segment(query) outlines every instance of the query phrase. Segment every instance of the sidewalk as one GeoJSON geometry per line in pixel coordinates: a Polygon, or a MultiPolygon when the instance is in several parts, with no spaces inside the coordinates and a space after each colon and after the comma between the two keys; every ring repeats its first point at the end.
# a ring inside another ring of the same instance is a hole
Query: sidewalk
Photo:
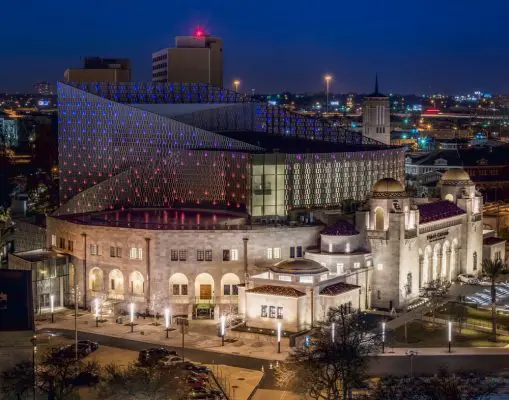
{"type": "Polygon", "coordinates": [[[424,356],[450,355],[452,356],[457,355],[461,356],[468,355],[509,355],[509,347],[459,347],[455,348],[453,344],[450,354],[447,347],[437,348],[426,348],[414,347],[400,348],[385,347],[385,353],[379,353],[379,357],[398,356],[407,356],[406,352],[410,350],[417,352],[417,355],[424,356]]]}
{"type": "MultiPolygon", "coordinates": [[[[188,332],[184,336],[184,347],[217,352],[226,354],[248,356],[261,359],[282,361],[288,356],[289,348],[289,340],[282,337],[281,346],[281,353],[277,354],[277,341],[276,337],[269,336],[252,333],[238,332],[227,330],[224,347],[221,343],[221,338],[216,335],[217,327],[215,321],[200,321],[190,320],[188,332]]],[[[182,347],[182,337],[179,326],[173,326],[174,330],[169,332],[167,340],[164,327],[152,325],[153,319],[135,319],[134,332],[131,332],[131,327],[116,323],[110,319],[96,327],[95,319],[91,313],[79,313],[77,320],[77,328],[79,332],[95,333],[115,337],[151,343],[158,345],[164,345],[176,347],[182,347]]],[[[55,314],[55,322],[47,321],[36,321],[36,329],[61,329],[74,330],[74,316],[72,312],[55,314]]]]}

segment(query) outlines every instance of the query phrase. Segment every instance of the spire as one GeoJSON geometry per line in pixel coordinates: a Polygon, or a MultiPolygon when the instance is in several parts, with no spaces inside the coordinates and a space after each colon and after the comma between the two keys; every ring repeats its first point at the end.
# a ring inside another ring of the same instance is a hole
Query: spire
{"type": "Polygon", "coordinates": [[[379,93],[378,79],[378,75],[376,73],[375,82],[375,89],[374,93],[377,94],[379,93]]]}

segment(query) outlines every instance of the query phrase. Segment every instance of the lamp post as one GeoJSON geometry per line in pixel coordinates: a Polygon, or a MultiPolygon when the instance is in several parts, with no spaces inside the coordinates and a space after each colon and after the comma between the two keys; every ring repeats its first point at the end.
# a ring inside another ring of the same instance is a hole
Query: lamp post
{"type": "Polygon", "coordinates": [[[37,372],[36,363],[37,343],[36,335],[35,335],[30,339],[33,347],[33,395],[33,399],[35,400],[36,398],[36,370],[37,372]]]}
{"type": "Polygon", "coordinates": [[[334,344],[335,338],[335,322],[332,322],[331,327],[331,340],[334,344]]]}
{"type": "Polygon", "coordinates": [[[448,321],[448,352],[451,353],[451,349],[452,335],[452,322],[450,321],[448,321]]]}
{"type": "Polygon", "coordinates": [[[51,322],[54,323],[54,296],[52,293],[50,296],[50,300],[51,316],[51,322]]]}
{"type": "Polygon", "coordinates": [[[164,312],[165,322],[166,337],[168,340],[169,336],[169,332],[171,323],[171,312],[170,308],[165,308],[164,312]]]}
{"type": "Polygon", "coordinates": [[[130,318],[131,334],[134,330],[134,314],[135,306],[134,302],[131,302],[130,305],[130,318]]]}
{"type": "Polygon", "coordinates": [[[413,377],[413,357],[417,355],[418,353],[419,352],[412,350],[408,350],[410,351],[406,351],[405,354],[410,357],[410,377],[413,377]]]}
{"type": "Polygon", "coordinates": [[[100,315],[99,306],[100,308],[99,302],[99,298],[96,298],[94,301],[95,315],[96,323],[96,327],[99,327],[99,313],[100,315]]]}
{"type": "Polygon", "coordinates": [[[324,78],[326,82],[326,113],[328,113],[329,109],[329,91],[330,81],[332,80],[332,76],[330,74],[326,74],[324,78]]]}
{"type": "Polygon", "coordinates": [[[277,352],[280,353],[281,353],[281,338],[282,326],[281,322],[278,322],[277,325],[277,344],[278,344],[277,348],[277,352]]]}
{"type": "Polygon", "coordinates": [[[382,353],[385,353],[385,333],[386,323],[384,322],[382,322],[382,353]]]}
{"type": "Polygon", "coordinates": [[[224,346],[225,335],[226,321],[226,317],[223,313],[223,315],[221,315],[220,325],[222,341],[222,346],[224,346]]]}
{"type": "Polygon", "coordinates": [[[241,80],[235,79],[233,82],[233,84],[235,92],[238,92],[238,88],[239,88],[241,82],[239,81],[241,80]]]}

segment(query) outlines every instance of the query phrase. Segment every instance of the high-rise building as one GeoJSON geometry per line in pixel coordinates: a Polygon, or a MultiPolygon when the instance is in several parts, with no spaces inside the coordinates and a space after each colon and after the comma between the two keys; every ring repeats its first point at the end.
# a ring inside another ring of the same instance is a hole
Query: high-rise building
{"type": "Polygon", "coordinates": [[[46,96],[54,94],[52,85],[48,82],[44,81],[40,82],[36,82],[33,86],[34,93],[46,96]]]}
{"type": "Polygon", "coordinates": [[[85,83],[90,82],[129,82],[131,79],[131,61],[127,59],[107,58],[93,57],[85,57],[83,65],[83,68],[74,68],[66,69],[64,73],[64,80],[68,82],[81,82],[85,83]]]}
{"type": "Polygon", "coordinates": [[[168,48],[157,51],[152,54],[152,80],[156,82],[174,82],[197,83],[205,83],[219,87],[223,87],[223,42],[221,38],[208,36],[200,29],[196,31],[194,36],[177,36],[175,48],[168,48]]]}
{"type": "Polygon", "coordinates": [[[389,97],[379,92],[378,81],[378,76],[375,83],[375,91],[364,98],[363,115],[363,136],[370,138],[388,145],[390,144],[390,106],[389,97]]]}

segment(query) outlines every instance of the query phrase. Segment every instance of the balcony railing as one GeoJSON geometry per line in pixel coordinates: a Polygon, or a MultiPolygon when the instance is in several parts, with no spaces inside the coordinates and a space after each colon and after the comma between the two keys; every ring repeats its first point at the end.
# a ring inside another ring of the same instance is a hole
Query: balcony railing
{"type": "Polygon", "coordinates": [[[367,233],[367,238],[370,239],[375,239],[388,240],[388,231],[374,230],[368,230],[367,233]]]}

